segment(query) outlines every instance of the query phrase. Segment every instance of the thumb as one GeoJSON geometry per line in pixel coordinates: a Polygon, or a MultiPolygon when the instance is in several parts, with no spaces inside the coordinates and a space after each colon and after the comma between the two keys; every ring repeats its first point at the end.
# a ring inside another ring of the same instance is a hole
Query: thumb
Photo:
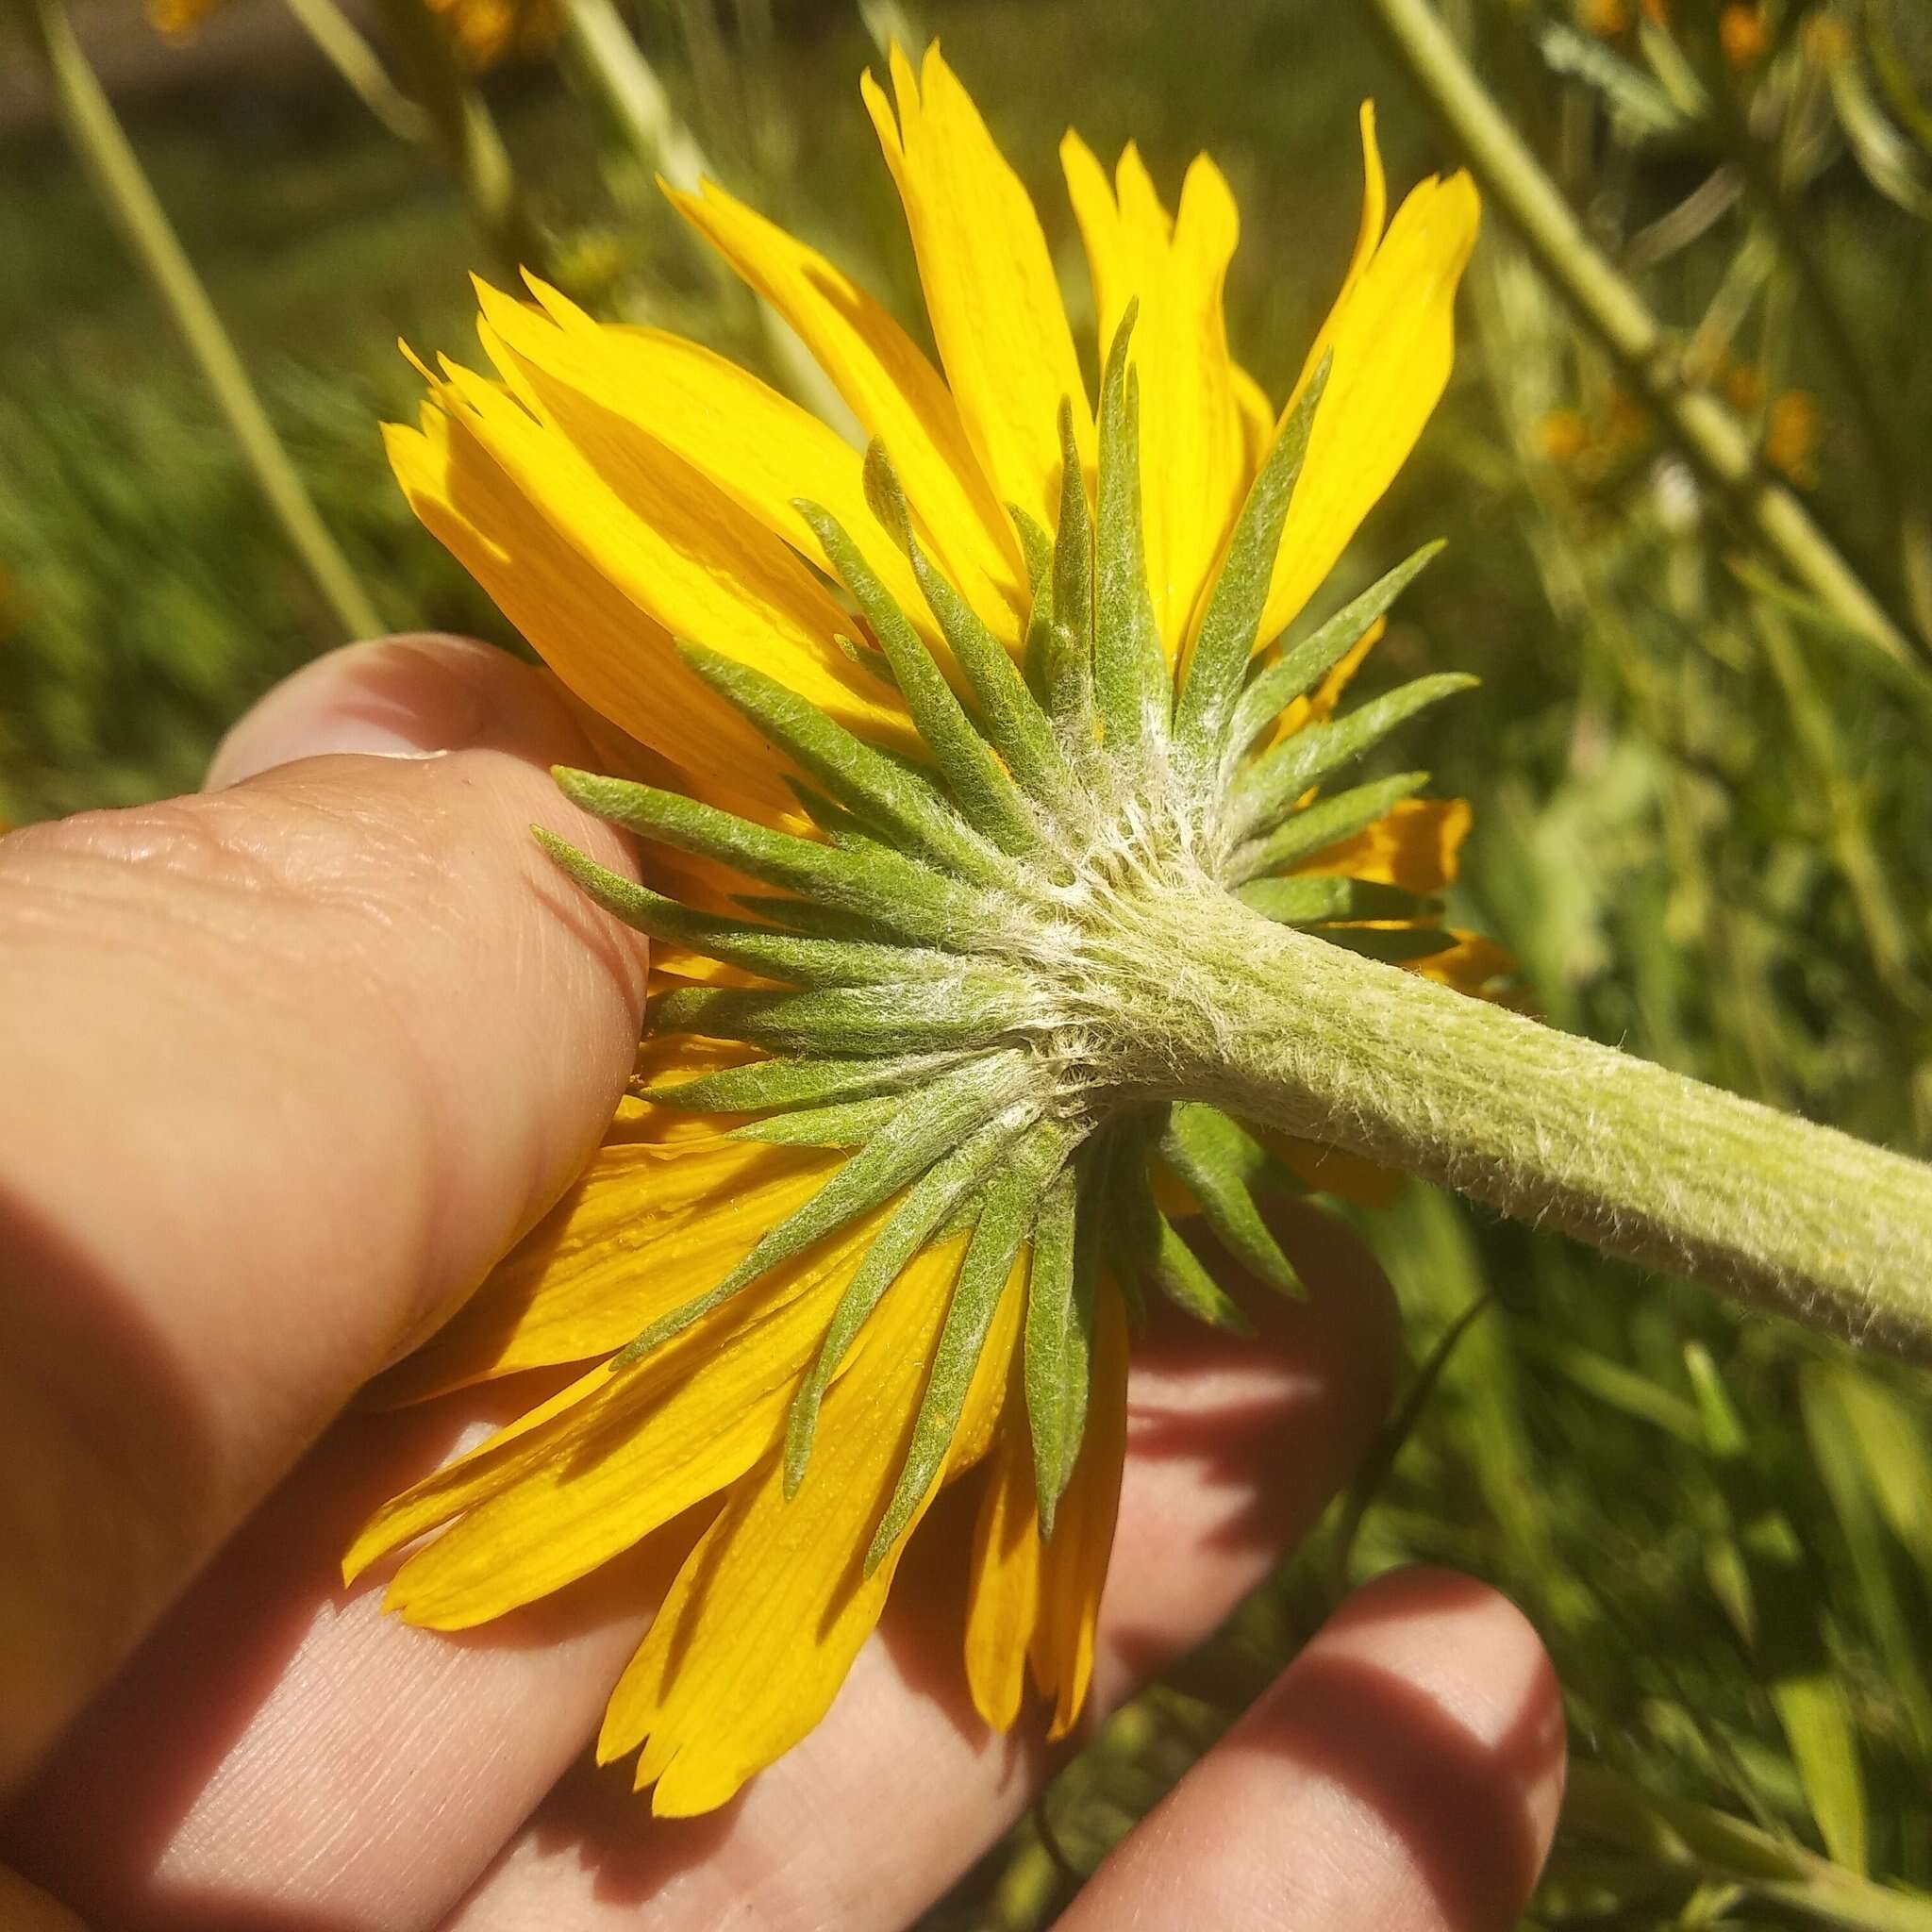
{"type": "Polygon", "coordinates": [[[534,819],[619,867],[628,863],[609,834],[559,798],[543,767],[588,756],[580,733],[541,676],[501,654],[450,638],[355,645],[311,666],[242,722],[216,758],[216,792],[26,829],[0,846],[0,1465],[25,1474],[0,1493],[0,1789],[2,1792],[372,1370],[454,1304],[568,1183],[608,1123],[632,1060],[643,986],[643,950],[557,876],[527,834],[534,819]]]}

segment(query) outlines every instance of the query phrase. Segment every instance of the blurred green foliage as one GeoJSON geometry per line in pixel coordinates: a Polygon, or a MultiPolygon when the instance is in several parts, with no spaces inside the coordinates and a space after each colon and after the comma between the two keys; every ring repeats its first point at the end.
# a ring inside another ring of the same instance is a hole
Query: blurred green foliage
{"type": "MultiPolygon", "coordinates": [[[[1416,1363],[1447,1345],[1366,1491],[1205,1651],[1127,1708],[930,1919],[942,1927],[1034,1926],[1291,1652],[1345,1582],[1408,1559],[1453,1562],[1507,1590],[1545,1634],[1564,1677],[1581,1774],[1534,1923],[1546,1926],[1931,1924],[1932,1820],[1932,1444],[1924,1381],[1414,1189],[1367,1227],[1401,1291],[1416,1363]]],[[[1920,1154],[1932,1142],[1930,661],[1891,667],[1783,591],[1735,537],[1507,235],[1491,232],[1471,273],[1457,379],[1419,455],[1329,587],[1335,602],[1430,535],[1452,548],[1408,596],[1369,677],[1471,668],[1486,681],[1429,746],[1441,784],[1477,804],[1461,912],[1511,945],[1551,1021],[1920,1154]]],[[[1455,17],[1500,99],[1710,383],[1754,422],[1874,589],[1909,625],[1925,623],[1914,537],[1932,444],[1932,12],[1914,0],[1675,8],[1675,38],[1630,0],[1465,0],[1455,17]]],[[[0,813],[23,819],[192,787],[219,732],[259,691],[334,639],[79,177],[48,139],[23,134],[5,155],[0,298],[0,813]]],[[[303,66],[206,92],[183,75],[127,109],[133,135],[329,524],[391,622],[507,636],[501,621],[401,507],[373,431],[418,390],[391,342],[464,353],[473,311],[463,272],[486,258],[459,198],[425,161],[303,66]]],[[[1052,156],[1069,117],[1103,154],[1134,137],[1170,192],[1197,146],[1227,169],[1245,224],[1229,293],[1237,353],[1278,394],[1297,366],[1351,244],[1359,192],[1355,104],[1376,92],[1393,179],[1452,161],[1347,11],[1265,0],[1184,9],[1151,0],[960,0],[923,8],[1037,195],[1080,312],[1085,279],[1052,156]]],[[[914,320],[912,262],[853,86],[872,50],[858,14],[829,1],[783,8],[644,6],[635,23],[691,132],[733,186],[824,247],[914,320]]],[[[603,314],[670,323],[762,365],[768,348],[747,306],[711,276],[562,68],[499,75],[490,93],[560,277],[603,314]]]]}

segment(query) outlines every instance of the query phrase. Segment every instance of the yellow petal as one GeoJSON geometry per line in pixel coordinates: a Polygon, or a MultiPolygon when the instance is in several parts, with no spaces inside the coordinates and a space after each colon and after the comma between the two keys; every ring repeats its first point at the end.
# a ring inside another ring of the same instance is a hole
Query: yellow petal
{"type": "Polygon", "coordinates": [[[1236,364],[1232,366],[1232,384],[1241,421],[1245,474],[1251,478],[1258,470],[1273,441],[1276,417],[1274,408],[1264,389],[1246,370],[1236,364]]]}
{"type": "Polygon", "coordinates": [[[1274,636],[1292,619],[1325,575],[1409,454],[1445,386],[1453,359],[1453,299],[1475,236],[1479,210],[1475,190],[1465,174],[1445,180],[1426,179],[1408,195],[1381,241],[1337,305],[1316,343],[1315,360],[1332,354],[1330,372],[1289,516],[1261,628],[1263,638],[1274,636]]]}
{"type": "MultiPolygon", "coordinates": [[[[1383,236],[1387,216],[1387,182],[1376,136],[1374,101],[1364,100],[1357,113],[1364,169],[1364,196],[1357,241],[1340,294],[1345,298],[1363,277],[1383,236]]],[[[1319,341],[1307,362],[1306,374],[1319,361],[1324,345],[1319,341]]]]}
{"type": "Polygon", "coordinates": [[[976,1521],[970,1583],[964,1657],[970,1694],[980,1718],[993,1729],[1007,1732],[1016,1721],[1024,1696],[1027,1657],[1039,1616],[1041,1543],[1038,1531],[1035,1471],[1022,1388],[1009,1387],[976,1521]]]}
{"type": "Polygon", "coordinates": [[[801,497],[821,504],[844,526],[908,616],[935,634],[908,561],[872,514],[862,489],[862,456],[834,431],[747,372],[700,345],[661,330],[600,325],[558,291],[531,276],[541,311],[476,282],[481,309],[493,333],[521,359],[608,410],[629,430],[650,438],[715,484],[742,512],[827,573],[831,562],[793,502],[801,497]]]}
{"type": "Polygon", "coordinates": [[[1128,1343],[1124,1307],[1119,1291],[1109,1284],[1103,1287],[1096,1310],[1091,1388],[1086,1427],[1078,1457],[1056,1514],[1055,1534],[1041,1555],[1041,1611],[1032,1649],[1033,1668],[1042,1689],[1056,1699],[1048,1736],[1056,1740],[1068,1734],[1084,1706],[1091,1679],[1099,1608],[1115,1532],[1125,1450],[1128,1343]]]}
{"type": "Polygon", "coordinates": [[[869,435],[884,441],[941,567],[991,627],[1008,643],[1016,642],[1030,599],[1018,541],[974,455],[953,398],[930,362],[883,308],[826,259],[707,181],[697,195],[664,190],[674,205],[801,337],[869,435]]]}
{"type": "MultiPolygon", "coordinates": [[[[1313,691],[1293,700],[1283,711],[1269,741],[1272,747],[1310,724],[1323,722],[1332,716],[1361,666],[1387,631],[1387,617],[1379,617],[1330,670],[1313,691]]],[[[1306,797],[1310,800],[1317,794],[1312,790],[1306,797]]]]}
{"type": "Polygon", "coordinates": [[[1143,524],[1149,584],[1162,640],[1171,658],[1179,655],[1246,485],[1248,465],[1241,402],[1226,340],[1222,292],[1239,231],[1235,205],[1224,178],[1205,155],[1197,158],[1186,175],[1177,217],[1171,222],[1134,145],[1120,158],[1113,189],[1080,138],[1069,132],[1060,152],[1091,273],[1104,352],[1131,300],[1140,305],[1129,358],[1140,375],[1143,524]]]}
{"type": "Polygon", "coordinates": [[[1312,1189],[1369,1208],[1387,1208],[1400,1193],[1406,1176],[1352,1153],[1250,1123],[1251,1130],[1294,1174],[1312,1189]]]}
{"type": "Polygon", "coordinates": [[[1459,851],[1471,828],[1472,811],[1467,799],[1420,799],[1402,802],[1365,830],[1319,853],[1292,870],[1298,874],[1337,876],[1394,885],[1426,896],[1441,891],[1457,878],[1459,851]]]}
{"type": "Polygon", "coordinates": [[[397,480],[419,519],[459,560],[561,680],[589,705],[691,774],[692,790],[722,805],[709,781],[720,783],[767,819],[795,811],[796,801],[782,784],[782,765],[742,717],[693,675],[676,656],[670,635],[601,572],[569,534],[538,511],[469,425],[433,404],[425,408],[422,429],[384,425],[385,444],[397,480]]]}
{"type": "Polygon", "coordinates": [[[933,45],[918,76],[896,45],[891,58],[897,115],[869,74],[861,87],[905,208],[936,342],[969,441],[1000,502],[1016,504],[1051,529],[1055,525],[1060,462],[1056,419],[1062,397],[1071,403],[1084,467],[1092,468],[1094,444],[1091,408],[1045,240],[1025,188],[996,148],[976,108],[933,45]]]}
{"type": "Polygon", "coordinates": [[[708,1291],[765,1231],[809,1198],[844,1159],[836,1151],[763,1146],[719,1136],[714,1120],[696,1124],[668,1109],[652,1108],[648,1140],[608,1140],[581,1179],[496,1269],[490,1279],[430,1341],[384,1377],[378,1389],[388,1401],[410,1401],[532,1367],[591,1358],[621,1347],[647,1325],[708,1291]]]}
{"type": "MultiPolygon", "coordinates": [[[[1481,935],[1457,931],[1456,946],[1410,964],[1408,969],[1423,976],[1473,995],[1488,998],[1495,997],[1491,982],[1515,974],[1517,964],[1508,950],[1481,935]]],[[[1505,995],[1504,1004],[1512,1002],[1505,995]]]]}
{"type": "MultiPolygon", "coordinates": [[[[447,407],[458,410],[533,509],[562,530],[596,569],[665,631],[758,668],[855,731],[911,750],[918,744],[904,711],[832,641],[853,621],[801,560],[668,448],[630,432],[614,413],[520,358],[484,323],[478,334],[506,380],[498,385],[453,364],[440,392],[447,407]]],[[[658,740],[635,732],[683,763],[658,724],[658,740]]],[[[703,686],[674,658],[688,685],[703,686]]]]}
{"type": "Polygon", "coordinates": [[[720,1308],[622,1374],[606,1374],[607,1391],[571,1407],[539,1435],[525,1435],[509,1454],[465,1463],[417,1498],[417,1511],[461,1512],[449,1528],[403,1564],[384,1600],[413,1624],[443,1629],[469,1628],[575,1582],[689,1507],[732,1484],[780,1442],[790,1401],[819,1346],[840,1294],[878,1226],[875,1218],[817,1256],[720,1308]]]}
{"type": "MultiPolygon", "coordinates": [[[[636,1774],[639,1787],[656,1780],[653,1811],[676,1817],[713,1809],[813,1727],[830,1705],[883,1607],[906,1536],[868,1579],[862,1575],[863,1554],[898,1477],[963,1243],[958,1239],[922,1257],[890,1292],[861,1338],[856,1360],[826,1399],[812,1461],[799,1492],[787,1502],[775,1458],[740,1485],[691,1557],[610,1701],[597,1750],[605,1762],[647,1739],[636,1774]]],[[[1004,1399],[1022,1296],[1008,1287],[968,1395],[958,1441],[966,1444],[988,1439],[1004,1399]]],[[[958,1473],[958,1447],[943,1474],[958,1473]]]]}

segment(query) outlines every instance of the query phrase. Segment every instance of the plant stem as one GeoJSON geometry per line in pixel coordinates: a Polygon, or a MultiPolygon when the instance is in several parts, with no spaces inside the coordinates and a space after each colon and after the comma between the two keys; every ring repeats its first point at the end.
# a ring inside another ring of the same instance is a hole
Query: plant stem
{"type": "Polygon", "coordinates": [[[413,143],[428,139],[433,128],[423,109],[394,88],[375,51],[335,0],[284,0],[288,9],[340,76],[382,125],[398,138],[413,143]]]}
{"type": "Polygon", "coordinates": [[[61,0],[25,0],[24,14],[49,77],[56,112],[73,147],[210,389],[249,472],[338,625],[348,637],[379,634],[381,620],[328,531],[277,436],[213,305],[167,217],[76,38],[61,0]]]}
{"type": "MultiPolygon", "coordinates": [[[[612,0],[565,0],[566,42],[579,69],[641,164],[681,191],[694,191],[703,177],[716,175],[702,147],[680,117],[612,0]]],[[[859,440],[856,419],[795,333],[767,305],[754,297],[758,323],[776,373],[791,394],[823,421],[859,440]]]]}
{"type": "Polygon", "coordinates": [[[1545,275],[1610,349],[1633,384],[1713,488],[1729,501],[1742,524],[1829,609],[1900,662],[1918,661],[1907,637],[1812,519],[1797,496],[1758,461],[1750,438],[1721,401],[1690,383],[1665,332],[1630,284],[1589,237],[1577,217],[1485,88],[1426,0],[1366,0],[1403,65],[1459,145],[1486,193],[1512,224],[1545,275]]]}
{"type": "Polygon", "coordinates": [[[1224,1105],[1238,1114],[1448,1185],[1515,1218],[1564,1231],[1611,1255],[1690,1278],[1759,1307],[1914,1361],[1932,1362],[1932,1168],[1767,1108],[1263,919],[1220,890],[1139,901],[1131,930],[1096,963],[1113,1008],[1104,1035],[1124,1085],[1224,1105]]]}
{"type": "Polygon", "coordinates": [[[409,92],[428,116],[446,166],[471,208],[495,257],[498,269],[516,288],[523,267],[545,272],[548,253],[523,199],[508,153],[488,108],[460,63],[446,28],[421,0],[379,0],[380,13],[409,92]]]}

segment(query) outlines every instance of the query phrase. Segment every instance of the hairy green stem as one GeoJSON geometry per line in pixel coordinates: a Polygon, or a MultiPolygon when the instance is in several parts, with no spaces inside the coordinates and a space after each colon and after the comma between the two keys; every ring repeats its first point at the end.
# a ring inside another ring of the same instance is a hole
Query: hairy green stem
{"type": "Polygon", "coordinates": [[[1692,1279],[1770,1310],[1912,1360],[1932,1363],[1932,1168],[1266,921],[1220,891],[1141,900],[1131,924],[1097,959],[1115,1023],[1095,1016],[1117,1079],[1201,1100],[1450,1186],[1515,1218],[1564,1231],[1611,1255],[1692,1279]]]}
{"type": "Polygon", "coordinates": [[[75,35],[61,0],[24,0],[21,11],[49,77],[56,112],[69,141],[208,384],[255,482],[337,623],[351,637],[370,637],[382,629],[380,619],[324,523],[268,417],[215,308],[167,218],[75,35]]]}
{"type": "Polygon", "coordinates": [[[1591,241],[1580,221],[1482,83],[1427,0],[1366,0],[1398,58],[1456,141],[1490,200],[1514,226],[1541,269],[1616,357],[1628,378],[1706,478],[1732,506],[1740,520],[1826,608],[1901,663],[1920,660],[1906,634],[1810,516],[1797,496],[1759,462],[1751,439],[1724,403],[1688,380],[1681,358],[1635,289],[1591,241]]]}

